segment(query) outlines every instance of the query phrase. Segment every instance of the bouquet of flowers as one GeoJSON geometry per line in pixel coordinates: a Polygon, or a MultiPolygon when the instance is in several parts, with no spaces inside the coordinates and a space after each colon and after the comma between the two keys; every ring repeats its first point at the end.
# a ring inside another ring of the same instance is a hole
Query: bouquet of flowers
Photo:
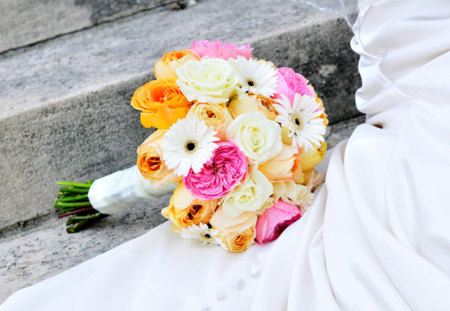
{"type": "Polygon", "coordinates": [[[138,148],[137,165],[133,167],[85,184],[61,182],[60,197],[55,205],[63,216],[71,215],[69,231],[76,231],[91,221],[121,210],[143,199],[158,197],[174,190],[169,205],[162,210],[162,215],[172,221],[172,230],[184,238],[195,239],[207,244],[220,246],[231,252],[242,252],[255,242],[262,244],[275,240],[285,228],[301,217],[311,203],[314,189],[325,179],[313,169],[323,159],[326,149],[324,135],[328,121],[322,103],[306,78],[289,68],[278,68],[271,62],[253,57],[250,45],[237,46],[217,41],[194,41],[189,49],[166,53],[154,66],[155,79],[137,89],[130,104],[140,112],[142,126],[157,128],[138,148]]]}

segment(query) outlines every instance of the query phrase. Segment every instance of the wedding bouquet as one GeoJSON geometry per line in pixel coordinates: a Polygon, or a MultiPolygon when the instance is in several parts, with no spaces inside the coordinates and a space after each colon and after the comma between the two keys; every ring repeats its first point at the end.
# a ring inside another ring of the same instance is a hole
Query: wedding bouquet
{"type": "Polygon", "coordinates": [[[137,165],[133,167],[85,184],[63,182],[57,205],[62,216],[77,215],[68,220],[69,232],[75,232],[91,221],[122,210],[143,199],[159,197],[174,190],[169,205],[162,210],[162,215],[172,221],[172,230],[184,238],[195,239],[207,244],[220,246],[231,252],[242,252],[255,242],[262,244],[275,240],[285,228],[301,217],[312,202],[314,188],[323,181],[324,176],[313,169],[323,159],[326,149],[324,135],[328,121],[322,103],[306,78],[289,68],[278,68],[271,62],[253,57],[250,45],[237,46],[217,41],[194,41],[189,49],[166,53],[154,66],[155,79],[137,89],[130,104],[140,112],[142,126],[157,128],[138,148],[137,165]]]}

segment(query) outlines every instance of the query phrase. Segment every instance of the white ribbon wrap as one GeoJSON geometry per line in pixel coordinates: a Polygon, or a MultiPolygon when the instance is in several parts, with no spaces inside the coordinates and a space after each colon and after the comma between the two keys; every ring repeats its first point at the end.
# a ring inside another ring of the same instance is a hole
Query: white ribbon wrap
{"type": "Polygon", "coordinates": [[[94,181],[89,191],[88,196],[90,202],[95,209],[105,214],[111,214],[120,212],[135,204],[148,199],[158,199],[167,194],[173,192],[177,184],[175,183],[167,183],[157,188],[149,180],[143,179],[136,165],[130,168],[122,170],[101,178],[94,181]]]}

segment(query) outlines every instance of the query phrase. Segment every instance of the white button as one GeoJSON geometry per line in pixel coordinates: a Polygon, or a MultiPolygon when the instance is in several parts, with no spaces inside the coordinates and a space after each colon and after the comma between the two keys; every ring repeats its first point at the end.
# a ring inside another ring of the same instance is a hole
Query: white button
{"type": "Polygon", "coordinates": [[[201,311],[211,311],[211,308],[207,305],[203,306],[202,307],[200,310],[201,311]]]}
{"type": "Polygon", "coordinates": [[[235,283],[235,288],[239,289],[243,289],[245,286],[245,280],[243,279],[238,279],[235,283]]]}
{"type": "Polygon", "coordinates": [[[220,300],[224,300],[226,297],[226,292],[223,290],[217,290],[216,295],[216,299],[220,301],[220,300]]]}
{"type": "Polygon", "coordinates": [[[252,277],[256,277],[259,276],[260,272],[260,269],[257,267],[252,267],[249,272],[252,277]]]}

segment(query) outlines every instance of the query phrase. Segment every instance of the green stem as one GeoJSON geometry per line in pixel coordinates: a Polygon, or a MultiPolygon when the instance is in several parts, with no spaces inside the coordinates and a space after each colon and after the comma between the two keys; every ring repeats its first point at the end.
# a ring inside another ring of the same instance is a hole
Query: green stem
{"type": "Polygon", "coordinates": [[[63,187],[59,189],[59,191],[58,195],[65,195],[65,194],[70,192],[69,188],[67,187],[63,187]]]}
{"type": "Polygon", "coordinates": [[[55,206],[56,204],[59,207],[66,207],[70,208],[77,207],[84,207],[91,206],[91,204],[88,200],[87,202],[56,202],[55,206]]]}
{"type": "MultiPolygon", "coordinates": [[[[80,193],[87,194],[89,192],[89,188],[80,188],[71,186],[69,187],[68,187],[66,191],[68,192],[75,193],[80,193]]],[[[63,188],[59,189],[62,190],[64,192],[63,188]]]]}
{"type": "Polygon", "coordinates": [[[74,216],[69,218],[66,224],[66,225],[70,225],[78,221],[87,220],[92,220],[101,216],[103,214],[99,212],[97,212],[97,213],[89,215],[83,216],[74,216]]]}
{"type": "Polygon", "coordinates": [[[57,185],[64,186],[71,186],[83,188],[90,188],[92,186],[92,182],[84,183],[71,182],[63,181],[59,181],[58,180],[57,185]]]}
{"type": "Polygon", "coordinates": [[[83,200],[88,199],[88,195],[86,194],[81,194],[83,195],[78,195],[66,196],[63,198],[57,199],[56,203],[57,202],[68,202],[79,201],[83,200]]]}
{"type": "Polygon", "coordinates": [[[92,223],[105,217],[107,217],[107,215],[103,214],[99,212],[99,213],[94,214],[85,216],[76,216],[69,218],[69,219],[66,224],[68,227],[66,231],[69,233],[74,233],[81,230],[85,227],[92,223]]]}

